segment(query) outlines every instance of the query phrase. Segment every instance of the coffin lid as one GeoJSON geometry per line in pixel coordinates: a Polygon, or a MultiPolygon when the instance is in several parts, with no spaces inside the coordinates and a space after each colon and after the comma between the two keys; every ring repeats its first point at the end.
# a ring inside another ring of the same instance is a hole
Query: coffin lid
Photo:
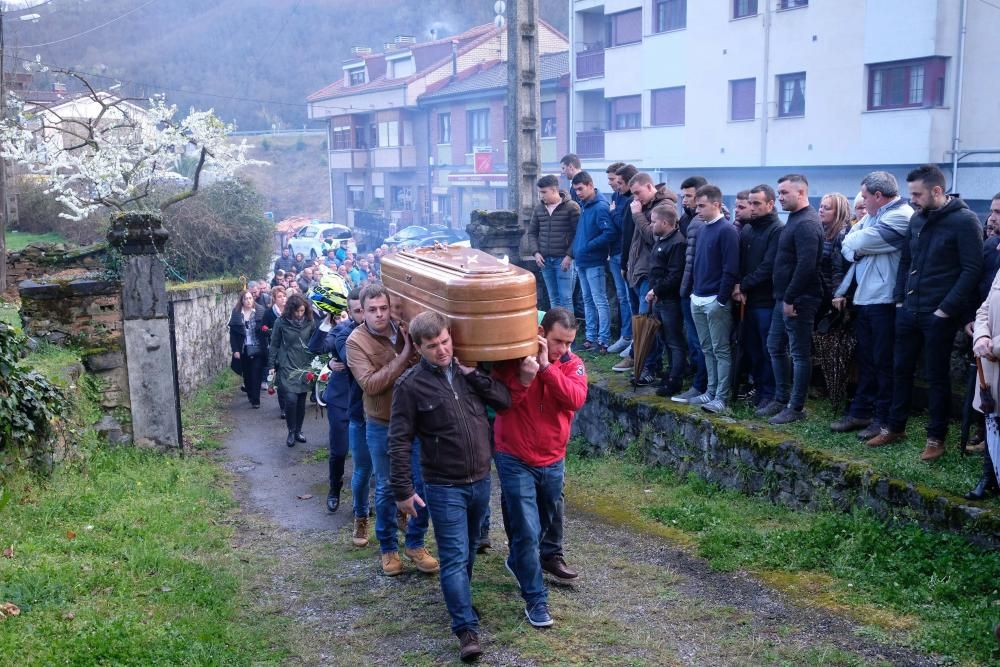
{"type": "Polygon", "coordinates": [[[484,252],[468,248],[442,247],[444,248],[422,248],[400,251],[399,255],[437,266],[442,269],[470,277],[479,276],[493,276],[511,272],[511,266],[484,252]]]}

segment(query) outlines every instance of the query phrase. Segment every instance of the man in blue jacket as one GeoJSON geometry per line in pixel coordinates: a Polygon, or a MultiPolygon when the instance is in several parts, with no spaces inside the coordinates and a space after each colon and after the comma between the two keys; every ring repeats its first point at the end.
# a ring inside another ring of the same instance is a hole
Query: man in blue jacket
{"type": "Polygon", "coordinates": [[[606,353],[611,338],[610,308],[606,292],[606,267],[610,248],[620,242],[612,223],[608,201],[596,189],[591,176],[585,171],[580,171],[573,177],[572,186],[580,202],[581,211],[573,243],[573,255],[580,278],[581,290],[584,298],[586,340],[583,346],[585,350],[606,353]]]}

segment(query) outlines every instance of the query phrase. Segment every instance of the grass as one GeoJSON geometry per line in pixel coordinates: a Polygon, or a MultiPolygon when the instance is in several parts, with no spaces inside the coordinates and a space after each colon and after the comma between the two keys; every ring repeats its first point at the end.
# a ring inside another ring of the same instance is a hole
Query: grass
{"type": "Polygon", "coordinates": [[[665,527],[711,566],[721,570],[747,569],[795,598],[844,614],[877,631],[894,633],[921,650],[950,657],[965,664],[997,664],[1000,652],[991,632],[1000,619],[1000,553],[980,551],[954,535],[927,532],[915,526],[889,526],[862,511],[853,514],[796,512],[760,499],[717,488],[694,476],[680,480],[669,470],[651,468],[615,457],[582,458],[571,455],[567,460],[567,501],[607,519],[645,530],[657,526],[665,527]]]}
{"type": "Polygon", "coordinates": [[[19,251],[25,248],[29,244],[38,242],[53,243],[66,243],[65,239],[56,233],[37,234],[20,232],[16,230],[7,230],[5,238],[7,250],[13,252],[19,251]]]}
{"type": "MultiPolygon", "coordinates": [[[[767,427],[771,432],[789,436],[807,447],[825,452],[841,458],[867,464],[881,474],[946,492],[953,495],[962,495],[975,485],[981,474],[982,458],[974,455],[963,457],[958,454],[959,429],[957,424],[953,424],[946,442],[947,450],[945,456],[929,465],[918,458],[924,446],[926,415],[916,415],[910,419],[907,427],[908,437],[904,442],[888,447],[874,449],[866,447],[853,433],[838,434],[830,431],[829,424],[837,418],[825,398],[810,398],[807,404],[808,419],[790,425],[767,427]]],[[[616,355],[594,355],[583,353],[591,380],[611,380],[613,390],[626,379],[625,374],[612,372],[610,367],[620,359],[616,355]]],[[[740,422],[764,424],[764,420],[754,417],[752,409],[748,405],[740,403],[734,406],[731,416],[740,422]]],[[[683,412],[692,412],[702,417],[708,417],[703,411],[653,397],[666,409],[683,412]]],[[[651,390],[645,388],[635,395],[646,398],[651,397],[651,390]]],[[[1000,507],[1000,499],[985,504],[1000,507]]]]}
{"type": "MultiPolygon", "coordinates": [[[[43,479],[26,472],[15,472],[4,482],[13,499],[0,513],[0,545],[14,547],[14,558],[0,558],[0,601],[19,605],[22,615],[0,623],[0,655],[17,657],[22,664],[54,664],[72,656],[74,664],[277,664],[285,657],[280,616],[257,614],[244,582],[256,575],[255,566],[242,562],[229,543],[233,533],[226,523],[234,504],[219,466],[201,455],[182,458],[132,448],[104,449],[95,446],[86,457],[60,467],[51,478],[43,479]]],[[[219,429],[213,413],[195,413],[196,431],[204,435],[219,429]]],[[[198,393],[192,402],[202,406],[210,400],[212,388],[198,393]]]]}
{"type": "Polygon", "coordinates": [[[185,446],[197,451],[219,450],[223,443],[223,436],[228,429],[223,425],[226,403],[219,400],[219,396],[231,396],[242,381],[240,377],[226,369],[211,381],[182,402],[181,413],[185,446]]]}
{"type": "Polygon", "coordinates": [[[0,322],[8,325],[20,330],[22,325],[19,313],[19,303],[0,298],[0,322]]]}

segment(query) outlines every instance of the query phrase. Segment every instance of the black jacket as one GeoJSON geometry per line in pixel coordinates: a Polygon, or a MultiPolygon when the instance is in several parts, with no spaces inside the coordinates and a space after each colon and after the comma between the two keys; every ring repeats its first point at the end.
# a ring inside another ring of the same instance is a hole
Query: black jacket
{"type": "Polygon", "coordinates": [[[740,289],[747,299],[747,307],[754,308],[772,307],[774,303],[773,290],[773,275],[774,261],[778,246],[778,241],[783,225],[777,213],[773,212],[765,216],[751,219],[740,231],[741,256],[741,268],[740,289]]]}
{"type": "Polygon", "coordinates": [[[286,272],[295,270],[295,262],[294,258],[290,256],[289,257],[279,256],[275,262],[273,269],[275,273],[279,270],[282,270],[286,272]]]}
{"type": "Polygon", "coordinates": [[[419,363],[407,370],[394,385],[388,440],[390,463],[390,485],[396,500],[405,500],[413,495],[411,459],[413,438],[420,437],[420,460],[424,481],[434,484],[468,484],[482,480],[490,474],[491,454],[489,428],[485,403],[496,410],[506,410],[511,404],[510,392],[502,382],[477,370],[465,376],[453,361],[451,369],[452,377],[450,382],[444,370],[421,359],[419,363]]]}
{"type": "Polygon", "coordinates": [[[679,230],[686,238],[689,224],[697,215],[695,209],[690,209],[686,207],[682,207],[683,213],[678,222],[679,230]]]}
{"type": "Polygon", "coordinates": [[[530,254],[539,253],[544,257],[561,257],[569,256],[581,210],[580,206],[572,200],[565,191],[559,191],[562,199],[550,215],[544,203],[538,202],[535,206],[525,232],[525,250],[530,254]]]}
{"type": "MultiPolygon", "coordinates": [[[[676,229],[666,237],[658,238],[651,252],[649,268],[649,284],[658,300],[663,301],[680,301],[680,287],[684,271],[686,247],[686,240],[679,230],[676,229]]],[[[646,298],[644,294],[639,294],[640,299],[646,298]]]]}
{"type": "Polygon", "coordinates": [[[894,300],[914,312],[932,312],[939,309],[952,317],[966,316],[968,311],[976,307],[975,301],[983,267],[983,251],[982,230],[977,217],[960,198],[950,197],[945,205],[938,209],[917,211],[911,218],[901,256],[895,283],[894,300]]]}
{"type": "MultiPolygon", "coordinates": [[[[337,372],[331,371],[323,398],[331,408],[347,411],[349,403],[349,379],[353,378],[346,368],[342,371],[337,372]]],[[[346,358],[341,355],[336,346],[336,332],[344,323],[338,323],[325,332],[321,327],[322,323],[314,331],[308,344],[309,351],[316,355],[330,354],[332,359],[346,364],[346,358]]]]}
{"type": "Polygon", "coordinates": [[[822,226],[816,210],[810,205],[789,215],[787,223],[780,231],[772,275],[773,287],[772,295],[776,302],[781,301],[796,306],[802,299],[813,300],[818,304],[822,300],[823,292],[819,269],[822,254],[823,238],[822,226]]]}
{"type": "MultiPolygon", "coordinates": [[[[348,414],[350,422],[363,423],[365,419],[363,407],[363,391],[348,368],[347,378],[348,382],[348,414]]],[[[341,323],[333,330],[334,340],[338,358],[347,363],[346,340],[358,325],[354,320],[350,318],[346,321],[341,323]]]]}
{"type": "MultiPolygon", "coordinates": [[[[246,330],[241,308],[237,308],[233,311],[228,325],[231,351],[243,353],[245,337],[246,330]]],[[[262,328],[264,324],[265,310],[258,305],[254,307],[254,336],[261,351],[262,356],[267,354],[269,339],[265,338],[262,328]]]]}

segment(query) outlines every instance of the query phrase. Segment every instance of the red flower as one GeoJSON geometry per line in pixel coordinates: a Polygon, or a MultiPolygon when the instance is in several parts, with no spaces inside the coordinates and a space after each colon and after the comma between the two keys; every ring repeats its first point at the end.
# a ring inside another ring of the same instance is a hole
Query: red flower
{"type": "Polygon", "coordinates": [[[270,328],[265,325],[261,327],[261,331],[263,332],[267,332],[269,329],[270,328]]]}
{"type": "Polygon", "coordinates": [[[267,388],[267,391],[268,395],[274,395],[276,392],[275,388],[272,386],[271,386],[267,388]]]}
{"type": "Polygon", "coordinates": [[[306,377],[307,382],[313,382],[315,378],[315,374],[311,372],[308,372],[305,377],[306,377]]]}

